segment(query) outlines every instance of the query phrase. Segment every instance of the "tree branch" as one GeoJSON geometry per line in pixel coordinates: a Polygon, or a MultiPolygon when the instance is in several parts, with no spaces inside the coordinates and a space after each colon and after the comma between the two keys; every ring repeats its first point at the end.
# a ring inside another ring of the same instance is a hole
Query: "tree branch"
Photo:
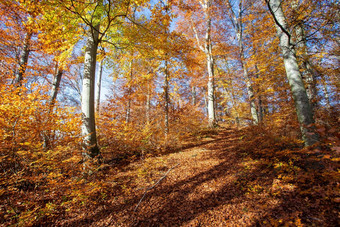
{"type": "Polygon", "coordinates": [[[289,32],[281,25],[275,16],[275,14],[273,10],[270,5],[270,0],[265,0],[267,4],[269,10],[275,22],[279,27],[282,31],[283,32],[288,36],[288,40],[289,46],[293,46],[293,44],[291,42],[291,36],[289,32]]]}
{"type": "Polygon", "coordinates": [[[154,185],[146,189],[145,192],[142,197],[139,201],[137,205],[134,210],[134,212],[136,212],[143,199],[144,199],[148,191],[152,189],[158,185],[165,177],[166,179],[166,177],[172,169],[176,168],[180,163],[177,164],[169,169],[154,185]]]}

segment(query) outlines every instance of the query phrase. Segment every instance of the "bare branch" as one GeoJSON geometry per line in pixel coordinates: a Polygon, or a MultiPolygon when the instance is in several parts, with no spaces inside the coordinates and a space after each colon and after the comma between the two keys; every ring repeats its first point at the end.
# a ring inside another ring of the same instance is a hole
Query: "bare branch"
{"type": "Polygon", "coordinates": [[[139,206],[149,190],[153,189],[155,187],[169,174],[171,170],[177,167],[180,163],[177,163],[177,164],[169,169],[156,183],[152,186],[146,189],[145,192],[142,197],[139,201],[137,205],[134,210],[134,212],[136,212],[139,206]]]}

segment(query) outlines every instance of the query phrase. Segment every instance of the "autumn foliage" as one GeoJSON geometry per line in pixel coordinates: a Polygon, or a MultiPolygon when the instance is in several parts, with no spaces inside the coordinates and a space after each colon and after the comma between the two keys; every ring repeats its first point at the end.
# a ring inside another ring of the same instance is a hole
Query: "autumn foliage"
{"type": "Polygon", "coordinates": [[[0,4],[0,151],[0,225],[7,226],[159,226],[335,226],[339,224],[339,160],[340,156],[339,113],[339,28],[338,2],[325,0],[309,1],[282,1],[281,5],[287,25],[282,32],[289,37],[289,47],[294,53],[304,95],[308,98],[306,106],[311,107],[309,113],[303,113],[299,110],[294,87],[289,80],[287,65],[277,33],[278,21],[268,7],[272,1],[167,0],[105,1],[21,1],[3,0],[0,4]],[[301,117],[312,116],[310,125],[301,124],[301,117]],[[313,136],[318,140],[310,146],[306,142],[306,136],[313,136]],[[84,107],[96,114],[92,118],[85,115],[84,107]],[[98,146],[98,154],[91,156],[88,151],[98,146]]]}

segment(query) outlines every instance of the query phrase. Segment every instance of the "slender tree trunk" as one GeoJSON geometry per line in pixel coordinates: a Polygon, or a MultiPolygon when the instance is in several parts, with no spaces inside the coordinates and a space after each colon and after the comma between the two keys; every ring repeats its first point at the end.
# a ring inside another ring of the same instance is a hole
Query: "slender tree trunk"
{"type": "Polygon", "coordinates": [[[82,114],[82,127],[83,147],[85,152],[83,154],[86,161],[87,157],[93,158],[100,154],[100,151],[98,147],[97,142],[95,122],[95,104],[94,106],[95,82],[96,58],[98,45],[99,41],[99,29],[100,25],[99,22],[94,27],[91,32],[89,32],[85,50],[84,71],[82,89],[82,100],[81,104],[82,114]]]}
{"type": "Polygon", "coordinates": [[[196,88],[193,84],[191,91],[192,100],[192,104],[193,106],[196,105],[196,88]]]}
{"type": "Polygon", "coordinates": [[[131,99],[129,98],[127,103],[126,112],[125,122],[128,124],[130,122],[131,108],[131,99]]]}
{"type": "Polygon", "coordinates": [[[126,120],[125,118],[126,123],[129,123],[130,122],[131,114],[131,101],[132,89],[131,85],[133,78],[133,62],[131,59],[130,64],[130,75],[128,87],[128,101],[126,109],[126,120]]]}
{"type": "MultiPolygon", "coordinates": [[[[233,108],[236,114],[235,121],[237,125],[238,128],[240,124],[240,115],[237,109],[237,104],[234,91],[233,88],[233,81],[229,76],[227,84],[229,85],[230,89],[230,94],[227,89],[228,88],[225,88],[225,92],[229,95],[229,99],[231,100],[232,104],[232,110],[233,108]]],[[[225,60],[225,63],[227,67],[227,72],[228,74],[232,73],[230,71],[229,65],[227,60],[225,60]]]]}
{"type": "Polygon", "coordinates": [[[49,103],[50,107],[50,111],[52,111],[53,108],[59,91],[61,79],[63,74],[63,71],[57,64],[56,69],[56,74],[54,75],[52,87],[49,103]]]}
{"type": "Polygon", "coordinates": [[[242,38],[242,32],[241,30],[237,32],[237,35],[239,43],[239,47],[241,63],[243,71],[243,77],[245,78],[246,82],[246,86],[249,100],[251,113],[253,123],[256,125],[257,125],[259,121],[258,116],[258,112],[257,112],[254,94],[254,90],[252,85],[250,76],[245,62],[244,51],[243,43],[242,38]]]}
{"type": "MultiPolygon", "coordinates": [[[[260,90],[261,90],[261,86],[259,86],[258,90],[257,88],[258,100],[258,121],[261,122],[263,121],[264,114],[263,109],[262,96],[260,90]]],[[[256,63],[255,66],[256,77],[258,80],[259,75],[259,71],[256,63]]]]}
{"type": "Polygon", "coordinates": [[[168,62],[166,59],[165,64],[165,70],[164,87],[164,112],[165,116],[164,121],[164,128],[165,136],[166,140],[169,133],[169,73],[168,66],[168,62]]]}
{"type": "Polygon", "coordinates": [[[192,28],[194,32],[197,42],[197,44],[201,50],[205,53],[206,57],[207,68],[208,76],[207,91],[208,89],[207,105],[208,119],[208,123],[209,127],[214,127],[216,123],[215,112],[215,108],[214,101],[215,103],[214,92],[214,61],[212,53],[211,29],[212,23],[211,14],[211,10],[212,0],[201,0],[200,3],[204,11],[206,23],[206,31],[205,36],[204,45],[200,45],[200,40],[196,29],[194,25],[192,23],[192,28]]]}
{"type": "Polygon", "coordinates": [[[250,106],[251,113],[253,124],[257,125],[259,121],[258,114],[256,107],[256,106],[253,87],[251,83],[251,79],[248,73],[248,71],[243,61],[242,59],[243,75],[246,80],[246,84],[247,90],[250,106]]]}
{"type": "Polygon", "coordinates": [[[101,89],[102,75],[103,69],[103,65],[104,59],[100,61],[99,68],[99,75],[97,83],[97,87],[96,92],[97,92],[96,97],[96,111],[99,115],[100,107],[100,103],[101,89]]]}
{"type": "Polygon", "coordinates": [[[147,89],[146,104],[146,122],[148,126],[150,123],[150,117],[151,103],[150,86],[150,82],[148,79],[147,84],[147,89]]]}
{"type": "Polygon", "coordinates": [[[321,77],[322,85],[324,96],[325,101],[327,110],[330,111],[331,107],[329,97],[329,93],[327,87],[328,86],[325,78],[323,77],[321,77]]]}
{"type": "Polygon", "coordinates": [[[243,0],[239,0],[239,16],[237,17],[229,1],[227,2],[230,13],[231,20],[233,21],[233,25],[235,30],[239,48],[239,55],[241,64],[243,71],[243,76],[246,82],[247,93],[248,95],[252,120],[253,124],[257,125],[259,120],[258,117],[258,113],[256,107],[256,102],[254,94],[254,90],[251,82],[251,78],[248,72],[247,66],[246,65],[244,52],[243,37],[242,13],[243,9],[242,4],[243,0]]]}
{"type": "MultiPolygon", "coordinates": [[[[52,88],[49,101],[49,107],[47,119],[47,123],[50,119],[50,114],[53,110],[55,103],[59,90],[61,79],[63,74],[63,70],[57,64],[56,67],[56,71],[54,75],[52,84],[52,88]]],[[[51,132],[49,131],[45,131],[44,134],[44,148],[46,149],[50,149],[51,147],[50,136],[51,138],[51,132]]]]}
{"type": "MultiPolygon", "coordinates": [[[[237,105],[236,103],[234,91],[232,86],[231,88],[230,91],[230,97],[232,102],[233,108],[236,114],[235,120],[238,127],[240,124],[240,115],[237,109],[236,105],[237,105]]],[[[231,78],[229,78],[230,82],[231,86],[232,85],[232,81],[231,78]]]]}
{"type": "Polygon", "coordinates": [[[209,126],[213,128],[216,122],[215,112],[214,103],[214,77],[212,67],[213,66],[212,59],[209,58],[209,57],[207,58],[211,60],[208,60],[208,70],[210,67],[210,70],[208,72],[208,94],[207,98],[208,112],[208,118],[209,126]]]}
{"type": "Polygon", "coordinates": [[[20,55],[19,60],[19,67],[18,69],[15,73],[15,78],[13,82],[17,87],[21,86],[21,82],[23,79],[23,75],[25,74],[27,66],[29,54],[30,52],[30,44],[32,36],[32,32],[28,32],[25,37],[24,42],[23,49],[20,55]]]}
{"type": "MultiPolygon", "coordinates": [[[[165,113],[164,120],[164,126],[165,142],[164,147],[165,145],[165,149],[167,149],[168,142],[169,128],[169,101],[170,103],[169,96],[169,82],[170,78],[169,65],[169,54],[170,53],[166,52],[165,57],[165,70],[164,75],[165,73],[164,84],[164,102],[165,100],[164,107],[164,115],[165,113]]],[[[164,30],[165,36],[165,43],[168,44],[168,38],[169,28],[167,27],[165,27],[165,32],[164,30]]],[[[169,7],[169,1],[166,1],[165,6],[165,14],[168,15],[169,7]]]]}
{"type": "Polygon", "coordinates": [[[291,36],[288,30],[288,26],[281,6],[281,0],[266,0],[270,11],[274,19],[276,25],[277,31],[278,36],[280,40],[280,46],[282,51],[286,73],[293,97],[295,104],[298,119],[304,143],[307,146],[313,145],[314,143],[318,142],[318,136],[312,126],[314,124],[313,113],[301,75],[299,69],[296,57],[294,45],[291,44],[291,36]]]}
{"type": "Polygon", "coordinates": [[[208,82],[208,113],[208,122],[210,127],[214,127],[216,123],[215,108],[214,101],[215,103],[214,90],[214,61],[212,53],[211,29],[211,11],[210,13],[212,1],[210,0],[206,0],[205,4],[204,4],[206,20],[207,20],[207,28],[205,38],[205,51],[207,60],[208,82]]]}

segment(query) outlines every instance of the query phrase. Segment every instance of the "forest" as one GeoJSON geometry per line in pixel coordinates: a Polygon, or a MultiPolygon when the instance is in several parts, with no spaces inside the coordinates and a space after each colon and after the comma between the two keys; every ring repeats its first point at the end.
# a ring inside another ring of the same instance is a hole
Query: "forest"
{"type": "Polygon", "coordinates": [[[335,0],[32,0],[0,0],[0,226],[340,226],[340,76],[340,2],[335,0]]]}

